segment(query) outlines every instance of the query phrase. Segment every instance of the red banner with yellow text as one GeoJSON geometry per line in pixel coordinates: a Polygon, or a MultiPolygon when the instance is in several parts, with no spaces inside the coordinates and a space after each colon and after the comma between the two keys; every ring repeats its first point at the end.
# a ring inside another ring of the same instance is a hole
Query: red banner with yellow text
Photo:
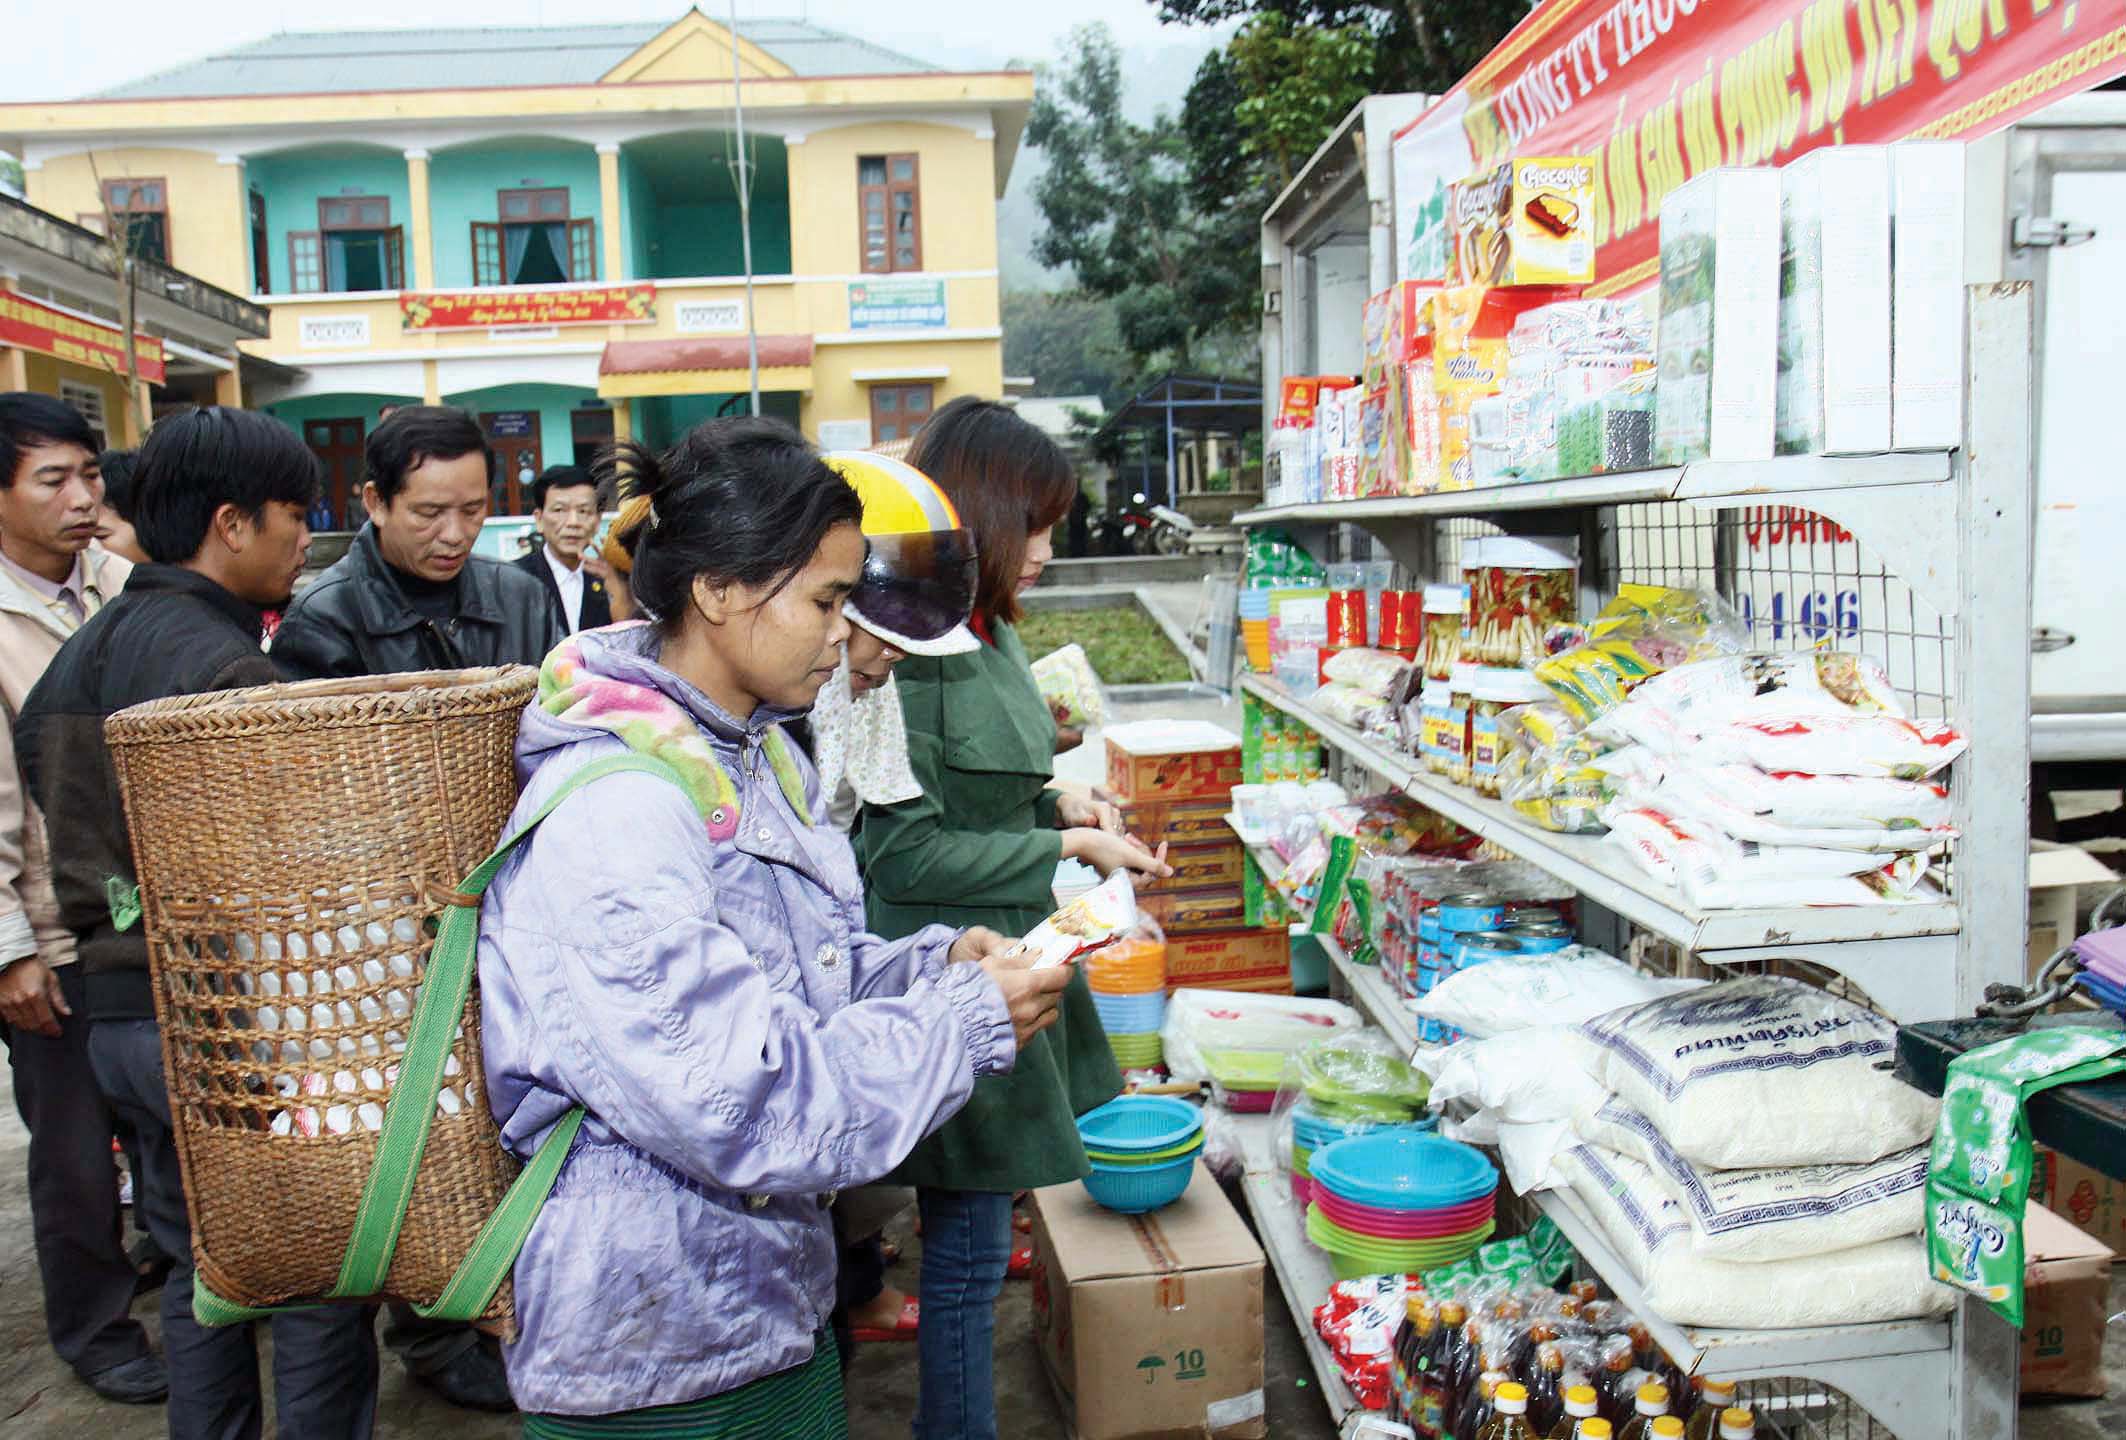
{"type": "Polygon", "coordinates": [[[1546,0],[1462,81],[1394,137],[1398,277],[1438,278],[1438,249],[1423,238],[1445,185],[1515,157],[1590,156],[1596,160],[1597,294],[1638,289],[1657,274],[1660,200],[1684,180],[1713,167],[1777,165],[1820,145],[1925,138],[1977,139],[2053,102],[2126,73],[2126,16],[2117,0],[1546,0]]]}
{"type": "MultiPolygon", "coordinates": [[[[0,344],[41,354],[123,377],[126,371],[125,342],[118,328],[62,312],[9,291],[0,290],[0,344]]],[[[166,355],[160,339],[135,332],[134,345],[139,378],[156,385],[166,382],[166,355]]]]}
{"type": "Polygon", "coordinates": [[[508,292],[504,291],[406,292],[401,295],[402,329],[409,331],[443,329],[646,323],[655,321],[655,286],[650,284],[508,292]]]}

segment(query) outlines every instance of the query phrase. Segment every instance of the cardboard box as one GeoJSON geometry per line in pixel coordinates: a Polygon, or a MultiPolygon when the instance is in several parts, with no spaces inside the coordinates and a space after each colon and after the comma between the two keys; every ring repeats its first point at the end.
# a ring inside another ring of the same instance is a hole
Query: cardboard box
{"type": "Polygon", "coordinates": [[[2094,885],[2109,886],[2118,884],[2120,877],[2092,855],[2076,847],[2033,840],[2028,872],[2029,900],[2028,976],[2033,979],[2048,957],[2078,936],[2081,887],[2094,885]]]}
{"type": "Polygon", "coordinates": [[[1185,891],[1212,890],[1237,890],[1243,883],[1246,852],[1237,839],[1229,838],[1219,844],[1170,847],[1167,862],[1175,874],[1152,881],[1139,889],[1140,896],[1185,891]]]}
{"type": "Polygon", "coordinates": [[[1891,437],[1891,290],[1889,150],[1885,146],[1835,145],[1814,150],[1782,168],[1781,291],[1776,449],[1782,454],[1861,454],[1887,451],[1891,437]]]}
{"type": "Polygon", "coordinates": [[[2024,1220],[2025,1268],[2025,1318],[2021,1336],[2021,1390],[2023,1394],[2101,1398],[2107,1392],[2102,1357],[2113,1252],[2039,1204],[2027,1205],[2024,1220]]]}
{"type": "Polygon", "coordinates": [[[1290,980],[1290,934],[1287,926],[1240,928],[1196,934],[1169,934],[1167,945],[1168,987],[1265,989],[1290,980]]]}
{"type": "Polygon", "coordinates": [[[1143,1216],[1124,1216],[1100,1208],[1076,1182],[1034,1191],[1032,1299],[1036,1343],[1076,1440],[1262,1440],[1267,1434],[1264,1400],[1264,1256],[1210,1173],[1199,1160],[1190,1188],[1172,1205],[1143,1216]]]}
{"type": "Polygon", "coordinates": [[[2035,1150],[2036,1164],[2028,1199],[2034,1204],[2041,1204],[2113,1250],[2126,1252],[2126,1184],[2040,1145],[2035,1150]]]}
{"type": "Polygon", "coordinates": [[[1773,457],[1778,355],[1780,216],[1780,179],[1777,170],[1730,168],[1708,170],[1672,190],[1662,201],[1660,219],[1661,296],[1657,338],[1659,376],[1656,394],[1655,457],[1658,464],[1676,465],[1698,460],[1761,460],[1773,457]]]}
{"type": "Polygon", "coordinates": [[[1892,446],[1900,451],[1951,448],[1962,445],[1965,329],[1965,147],[1960,141],[1905,141],[1891,146],[1893,254],[1892,367],[1892,446]]]}
{"type": "Polygon", "coordinates": [[[1242,777],[1240,737],[1206,722],[1170,722],[1150,721],[1110,727],[1105,732],[1108,771],[1107,788],[1125,802],[1199,800],[1224,800],[1242,777]]]}
{"type": "Polygon", "coordinates": [[[1447,219],[1452,232],[1454,272],[1460,283],[1491,285],[1585,284],[1596,278],[1593,233],[1596,161],[1591,157],[1520,157],[1451,185],[1447,195],[1447,219]]]}
{"type": "Polygon", "coordinates": [[[1232,841],[1234,833],[1226,818],[1230,811],[1230,799],[1221,797],[1208,800],[1176,801],[1154,800],[1125,803],[1121,807],[1126,828],[1130,834],[1155,847],[1161,843],[1177,846],[1203,846],[1232,841]]]}
{"type": "Polygon", "coordinates": [[[1169,937],[1228,930],[1247,924],[1247,897],[1243,888],[1227,886],[1214,889],[1140,894],[1137,902],[1140,913],[1156,922],[1169,937]]]}

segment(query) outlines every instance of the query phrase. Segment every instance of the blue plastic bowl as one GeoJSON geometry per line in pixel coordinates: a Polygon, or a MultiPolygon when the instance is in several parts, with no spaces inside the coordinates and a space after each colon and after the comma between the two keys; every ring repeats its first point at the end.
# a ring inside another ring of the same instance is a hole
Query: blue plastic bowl
{"type": "Polygon", "coordinates": [[[1389,1209],[1428,1209],[1467,1203],[1495,1191],[1499,1173],[1481,1153],[1466,1144],[1431,1135],[1391,1131],[1345,1139],[1313,1152],[1309,1162],[1310,1178],[1340,1198],[1389,1209]]]}
{"type": "Polygon", "coordinates": [[[1156,1165],[1118,1166],[1092,1161],[1092,1173],[1082,1182],[1093,1201],[1116,1213],[1139,1214],[1158,1209],[1175,1201],[1186,1191],[1193,1177],[1197,1157],[1190,1155],[1156,1165]]]}
{"type": "Polygon", "coordinates": [[[1095,1008],[1101,1019],[1103,1028],[1110,1032],[1140,1033],[1157,1031],[1162,1028],[1166,1010],[1166,1001],[1163,995],[1143,997],[1142,1001],[1134,999],[1105,999],[1095,994],[1095,1008]]]}
{"type": "Polygon", "coordinates": [[[1202,1113],[1185,1101],[1169,1096],[1127,1095],[1111,1101],[1078,1118],[1077,1127],[1083,1141],[1092,1148],[1113,1151],[1160,1150],[1182,1142],[1202,1130],[1202,1113]]]}

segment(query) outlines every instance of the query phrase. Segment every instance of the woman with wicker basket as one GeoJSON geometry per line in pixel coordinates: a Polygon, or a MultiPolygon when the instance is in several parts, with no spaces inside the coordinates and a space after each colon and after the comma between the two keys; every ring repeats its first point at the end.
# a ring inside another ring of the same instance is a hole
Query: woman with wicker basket
{"type": "Polygon", "coordinates": [[[587,767],[611,756],[650,756],[669,773],[618,772],[576,789],[497,874],[482,906],[479,950],[485,1073],[506,1146],[528,1157],[578,1105],[588,1114],[513,1271],[520,1336],[504,1353],[528,1435],[837,1436],[844,1432],[840,1380],[827,1327],[836,1262],[827,1205],[835,1191],[879,1178],[965,1102],[977,1077],[1008,1072],[1020,1045],[1048,1025],[1067,975],[1026,969],[994,930],[929,927],[893,944],[864,932],[862,891],[848,843],[828,825],[811,768],[778,727],[813,704],[851,628],[842,611],[865,560],[857,494],[783,423],[739,418],[701,425],[661,458],[627,446],[617,459],[649,502],[629,580],[650,621],[575,636],[550,655],[518,741],[521,824],[587,767]]]}

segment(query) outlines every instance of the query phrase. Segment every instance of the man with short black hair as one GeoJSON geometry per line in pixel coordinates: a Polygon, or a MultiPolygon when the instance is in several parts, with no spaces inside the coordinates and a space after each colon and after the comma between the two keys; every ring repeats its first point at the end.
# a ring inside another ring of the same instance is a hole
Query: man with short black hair
{"type": "Polygon", "coordinates": [[[558,604],[533,577],[473,552],[489,507],[491,446],[473,418],[461,409],[407,405],[393,411],[367,438],[363,500],[370,518],[344,556],[290,605],[273,642],[274,657],[295,677],[355,676],[518,663],[537,665],[566,634],[558,604]]]}
{"type": "Polygon", "coordinates": [[[541,582],[555,598],[570,633],[612,624],[612,615],[603,580],[603,563],[586,552],[599,526],[598,485],[589,473],[573,465],[556,465],[545,470],[533,484],[531,498],[536,525],[543,544],[512,563],[541,582]]]}
{"type": "Polygon", "coordinates": [[[104,550],[119,556],[133,565],[148,563],[148,556],[140,548],[131,520],[134,496],[134,469],[137,451],[121,449],[107,449],[98,456],[98,465],[104,485],[103,499],[100,507],[97,540],[104,550]]]}
{"type": "MultiPolygon", "coordinates": [[[[274,682],[282,677],[261,649],[262,610],[287,602],[310,545],[305,513],[322,476],[318,462],[293,431],[264,415],[217,407],[186,410],[159,421],[140,453],[135,526],[150,563],[135,569],[123,594],[88,620],[62,647],[24,702],[14,731],[23,777],[50,822],[52,871],[60,921],[72,932],[84,971],[90,1059],[99,1086],[137,1134],[141,1164],[135,1198],[163,1250],[178,1258],[161,1295],[162,1336],[169,1367],[168,1427],[172,1440],[259,1435],[263,1409],[254,1338],[248,1326],[206,1327],[194,1319],[191,1229],[166,1085],[146,938],[123,898],[138,889],[129,827],[102,727],[109,714],[146,701],[274,682]]],[[[284,1440],[363,1440],[371,1431],[377,1389],[373,1308],[349,1306],[293,1310],[273,1318],[276,1422],[284,1440]]]]}
{"type": "MultiPolygon", "coordinates": [[[[166,1392],[165,1370],[130,1311],[137,1278],[123,1246],[122,1219],[110,1146],[116,1120],[90,1066],[83,970],[53,898],[44,820],[21,786],[11,732],[0,722],[0,1037],[9,1051],[16,1108],[30,1134],[28,1160],[31,1227],[43,1284],[47,1333],[56,1352],[99,1395],[125,1403],[154,1403],[166,1392]]],[[[94,547],[102,483],[93,431],[75,410],[49,395],[0,393],[0,704],[10,722],[67,638],[125,587],[131,564],[94,547]]]]}

